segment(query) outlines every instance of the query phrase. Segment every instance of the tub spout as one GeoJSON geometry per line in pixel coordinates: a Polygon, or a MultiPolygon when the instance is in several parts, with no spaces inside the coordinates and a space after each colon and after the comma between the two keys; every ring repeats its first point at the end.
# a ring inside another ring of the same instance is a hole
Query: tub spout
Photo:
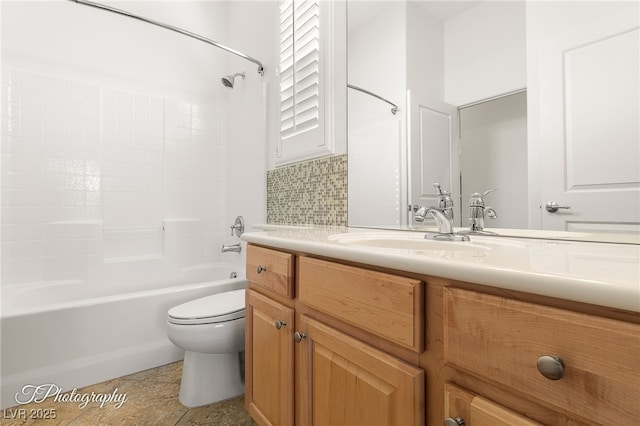
{"type": "Polygon", "coordinates": [[[222,253],[229,252],[236,252],[240,253],[241,251],[241,244],[239,243],[235,244],[229,245],[224,245],[223,243],[221,250],[222,253]]]}

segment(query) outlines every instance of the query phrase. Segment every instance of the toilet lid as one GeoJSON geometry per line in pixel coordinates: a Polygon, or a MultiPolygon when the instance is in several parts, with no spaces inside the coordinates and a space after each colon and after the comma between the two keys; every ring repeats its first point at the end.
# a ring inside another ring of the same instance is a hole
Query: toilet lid
{"type": "Polygon", "coordinates": [[[199,324],[221,322],[242,318],[245,316],[245,289],[220,293],[190,301],[172,308],[168,312],[169,321],[178,324],[199,324]]]}

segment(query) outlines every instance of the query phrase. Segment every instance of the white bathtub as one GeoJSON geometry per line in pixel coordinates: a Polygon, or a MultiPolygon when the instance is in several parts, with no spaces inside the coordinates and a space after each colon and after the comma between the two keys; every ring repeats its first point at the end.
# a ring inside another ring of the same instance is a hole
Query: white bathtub
{"type": "Polygon", "coordinates": [[[67,391],[182,359],[184,354],[168,340],[165,330],[166,317],[168,309],[183,302],[213,294],[245,287],[244,271],[236,266],[224,264],[214,264],[200,267],[185,274],[193,283],[171,285],[156,289],[147,289],[142,285],[90,285],[81,281],[51,282],[11,285],[2,288],[1,345],[1,394],[0,409],[16,405],[14,395],[26,384],[55,384],[67,391]],[[198,278],[205,277],[208,281],[199,283],[198,278]],[[229,278],[235,272],[238,278],[229,278]]]}

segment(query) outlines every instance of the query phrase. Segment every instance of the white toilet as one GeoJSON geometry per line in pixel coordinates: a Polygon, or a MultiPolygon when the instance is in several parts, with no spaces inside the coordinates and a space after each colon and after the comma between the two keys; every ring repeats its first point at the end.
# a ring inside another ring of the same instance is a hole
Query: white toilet
{"type": "Polygon", "coordinates": [[[244,351],[245,301],[245,289],[221,293],[198,299],[173,307],[168,311],[167,326],[167,334],[172,343],[185,350],[183,369],[179,396],[179,400],[185,407],[195,407],[205,405],[240,395],[244,393],[243,374],[240,359],[240,352],[244,351]]]}

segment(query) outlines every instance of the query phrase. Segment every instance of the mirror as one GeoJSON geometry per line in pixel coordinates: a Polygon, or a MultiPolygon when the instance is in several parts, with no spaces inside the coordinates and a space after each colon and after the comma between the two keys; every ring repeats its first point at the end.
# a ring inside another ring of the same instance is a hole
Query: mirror
{"type": "Polygon", "coordinates": [[[498,188],[485,196],[485,203],[497,212],[496,220],[485,218],[485,226],[501,235],[640,243],[640,116],[638,4],[633,2],[415,1],[348,0],[348,224],[358,227],[421,229],[412,216],[416,206],[432,206],[437,204],[436,182],[453,195],[455,227],[468,228],[468,205],[471,194],[498,188]],[[551,213],[544,205],[551,202],[560,207],[551,213]]]}

